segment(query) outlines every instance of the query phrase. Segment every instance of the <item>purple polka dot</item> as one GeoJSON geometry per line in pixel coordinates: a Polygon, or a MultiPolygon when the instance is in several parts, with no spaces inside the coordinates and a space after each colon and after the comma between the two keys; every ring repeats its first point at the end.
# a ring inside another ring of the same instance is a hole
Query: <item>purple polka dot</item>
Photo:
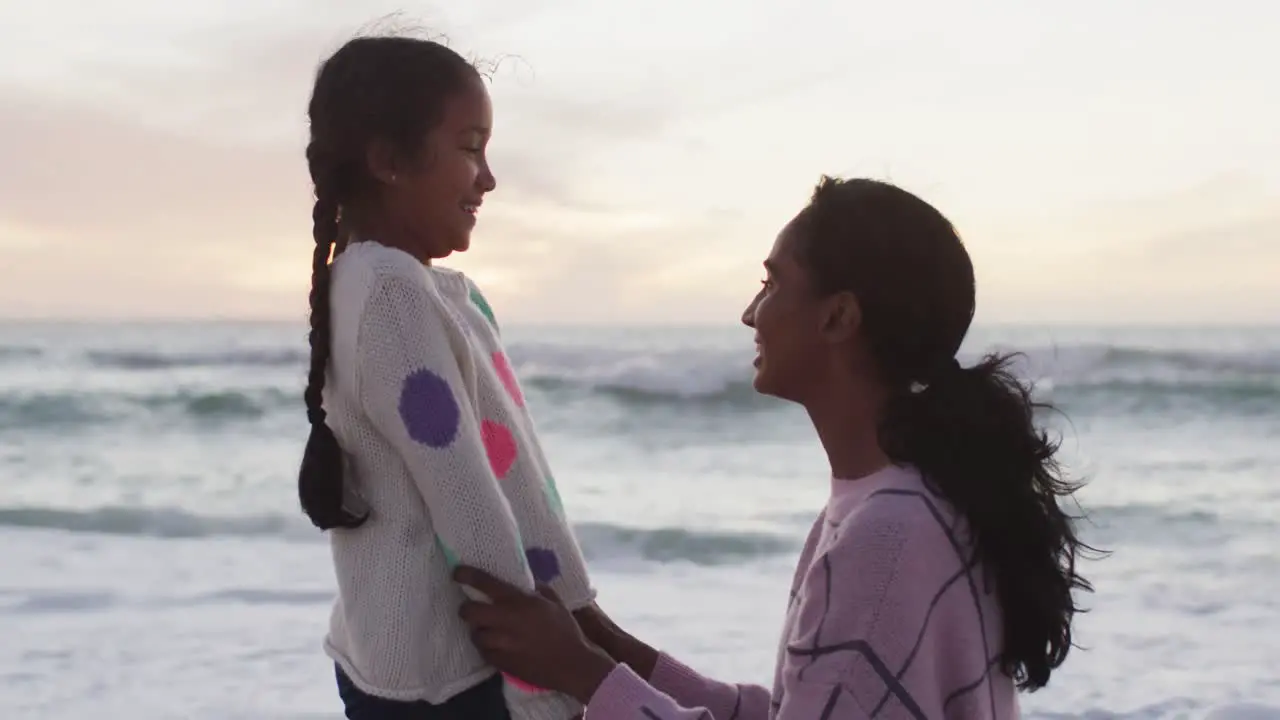
{"type": "Polygon", "coordinates": [[[403,382],[399,404],[399,413],[411,438],[416,441],[432,447],[439,448],[449,445],[455,438],[459,427],[460,413],[459,407],[446,381],[438,375],[424,368],[411,374],[403,382]]]}
{"type": "Polygon", "coordinates": [[[561,575],[558,557],[549,549],[535,547],[526,550],[526,557],[532,574],[537,582],[548,583],[561,575]]]}

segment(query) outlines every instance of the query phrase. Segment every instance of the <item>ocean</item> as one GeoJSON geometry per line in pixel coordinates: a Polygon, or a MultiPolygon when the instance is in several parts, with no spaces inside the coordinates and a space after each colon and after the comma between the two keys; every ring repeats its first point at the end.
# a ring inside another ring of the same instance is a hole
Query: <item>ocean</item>
{"type": "MultiPolygon", "coordinates": [[[[330,664],[320,650],[334,587],[326,543],[298,511],[294,481],[306,427],[301,401],[306,328],[289,324],[184,323],[84,324],[9,323],[0,325],[0,701],[5,719],[340,718],[330,664]]],[[[963,353],[970,358],[991,346],[1025,350],[1022,370],[1064,413],[1044,418],[1062,433],[1065,463],[1089,485],[1078,494],[1085,539],[1111,554],[1083,564],[1096,588],[1076,626],[1079,645],[1046,689],[1021,698],[1025,715],[1035,718],[1280,718],[1280,329],[1006,327],[976,329],[963,353]]],[[[739,681],[769,682],[791,569],[808,524],[824,500],[829,470],[801,410],[751,392],[751,333],[743,328],[511,328],[505,338],[600,589],[600,603],[619,624],[710,674],[739,681]]]]}

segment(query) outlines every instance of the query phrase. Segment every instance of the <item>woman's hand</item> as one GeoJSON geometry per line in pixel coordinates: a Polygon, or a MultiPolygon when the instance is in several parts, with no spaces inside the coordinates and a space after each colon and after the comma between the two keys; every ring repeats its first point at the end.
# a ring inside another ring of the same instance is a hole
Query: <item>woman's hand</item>
{"type": "Polygon", "coordinates": [[[499,670],[529,684],[570,695],[585,705],[617,663],[587,640],[574,617],[562,604],[550,588],[541,585],[536,594],[530,594],[474,568],[460,567],[453,572],[455,580],[484,594],[491,602],[465,601],[459,614],[471,629],[473,641],[484,660],[499,670]]]}

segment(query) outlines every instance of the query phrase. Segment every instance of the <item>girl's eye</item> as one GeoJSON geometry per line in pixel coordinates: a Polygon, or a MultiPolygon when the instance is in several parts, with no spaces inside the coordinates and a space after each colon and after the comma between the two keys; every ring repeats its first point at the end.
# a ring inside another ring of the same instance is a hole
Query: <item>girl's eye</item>
{"type": "Polygon", "coordinates": [[[761,279],[761,285],[766,289],[772,288],[773,284],[772,280],[768,278],[761,279]]]}

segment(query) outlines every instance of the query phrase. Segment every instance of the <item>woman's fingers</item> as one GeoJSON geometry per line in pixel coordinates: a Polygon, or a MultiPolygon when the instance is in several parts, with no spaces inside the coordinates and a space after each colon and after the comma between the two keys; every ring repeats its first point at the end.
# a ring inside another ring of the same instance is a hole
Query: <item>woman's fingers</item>
{"type": "Polygon", "coordinates": [[[466,566],[460,566],[455,569],[453,576],[456,582],[470,587],[482,593],[496,602],[501,600],[526,595],[524,591],[501,580],[477,568],[466,566]]]}
{"type": "Polygon", "coordinates": [[[480,628],[472,631],[471,635],[473,643],[488,660],[488,654],[509,652],[512,648],[513,644],[509,635],[499,630],[488,628],[480,628]]]}
{"type": "Polygon", "coordinates": [[[466,624],[474,628],[500,626],[511,612],[493,603],[489,603],[472,600],[466,600],[459,609],[459,615],[466,624]]]}

